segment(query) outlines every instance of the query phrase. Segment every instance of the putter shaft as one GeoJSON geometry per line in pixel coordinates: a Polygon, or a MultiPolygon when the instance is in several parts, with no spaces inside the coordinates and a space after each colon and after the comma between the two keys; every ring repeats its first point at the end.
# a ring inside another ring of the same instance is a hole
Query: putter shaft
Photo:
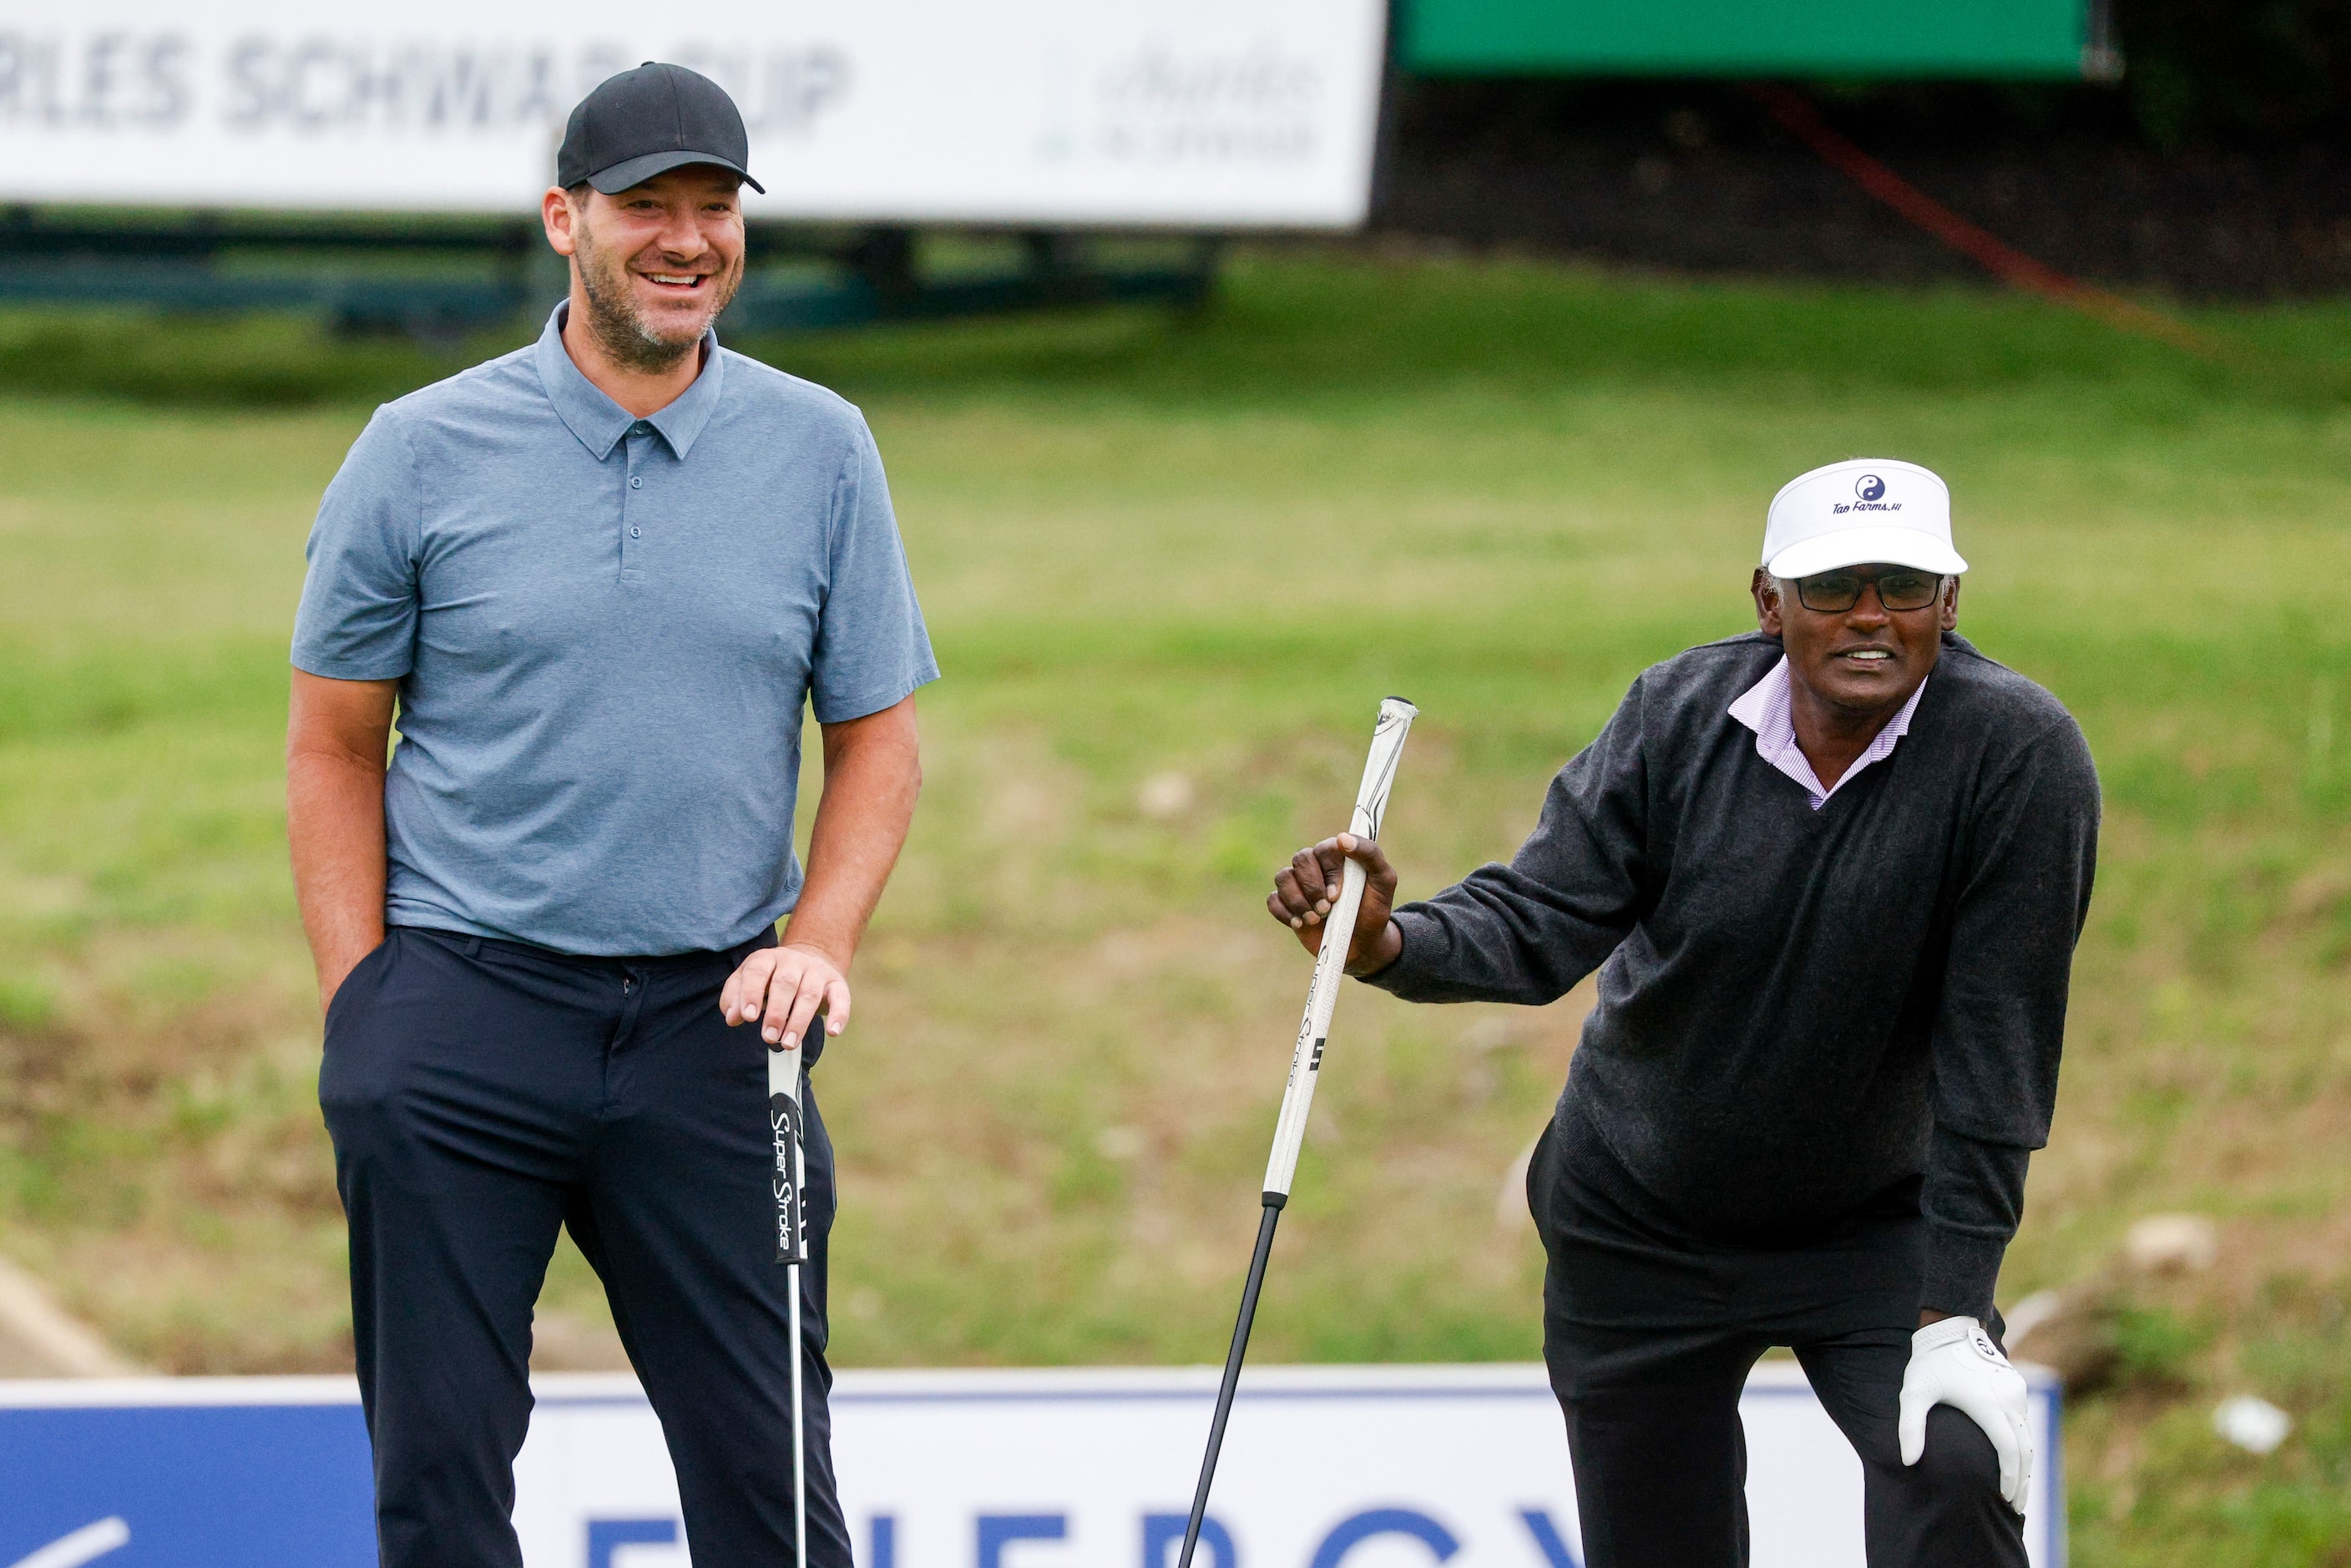
{"type": "MultiPolygon", "coordinates": [[[[1309,995],[1296,1040],[1261,1193],[1262,1217],[1177,1566],[1191,1568],[1252,1327],[1280,1214],[1288,1198],[1367,879],[1364,865],[1351,854],[1343,864],[1341,889],[1323,920],[1309,995]]],[[[1376,841],[1405,739],[1417,710],[1408,701],[1392,696],[1382,703],[1349,829],[1359,839],[1376,841]]]]}
{"type": "Polygon", "coordinates": [[[803,1381],[802,1318],[800,1301],[801,1265],[796,1261],[788,1267],[790,1304],[789,1314],[792,1348],[791,1397],[794,1427],[792,1460],[795,1558],[797,1568],[806,1568],[808,1558],[806,1533],[806,1455],[805,1392],[803,1381]]]}
{"type": "Polygon", "coordinates": [[[768,1055],[769,1117],[774,1165],[771,1181],[775,1206],[776,1262],[786,1269],[790,1365],[789,1384],[793,1428],[791,1458],[795,1564],[806,1568],[806,1443],[801,1301],[802,1265],[808,1257],[803,1124],[800,1101],[802,1060],[798,1045],[789,1049],[770,1048],[768,1055]]]}
{"type": "Polygon", "coordinates": [[[1224,1434],[1228,1424],[1280,1215],[1285,1200],[1281,1194],[1265,1193],[1262,1218],[1214,1412],[1211,1428],[1179,1558],[1178,1568],[1190,1568],[1203,1523],[1224,1434]]]}

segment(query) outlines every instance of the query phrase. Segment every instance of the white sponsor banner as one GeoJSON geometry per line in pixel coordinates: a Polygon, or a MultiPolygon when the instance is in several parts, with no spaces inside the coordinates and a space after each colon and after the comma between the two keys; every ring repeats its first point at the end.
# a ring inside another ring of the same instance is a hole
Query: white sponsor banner
{"type": "MultiPolygon", "coordinates": [[[[835,1452],[842,1500],[862,1568],[1173,1568],[1203,1444],[1217,1375],[1203,1370],[842,1373],[834,1392],[835,1452]]],[[[1583,1552],[1562,1416],[1539,1365],[1254,1368],[1246,1373],[1217,1473],[1204,1566],[1224,1568],[1582,1568],[1583,1552]]],[[[518,1465],[517,1517],[528,1568],[687,1568],[674,1484],[657,1424],[630,1379],[540,1378],[540,1403],[518,1465]]],[[[1860,1463],[1792,1362],[1759,1366],[1743,1398],[1754,1568],[1864,1568],[1860,1463]]],[[[2063,1563],[2056,1403],[2051,1381],[2034,1376],[2032,1416],[2040,1450],[2026,1531],[2035,1568],[2063,1563]]]]}
{"type": "Polygon", "coordinates": [[[749,198],[753,215],[817,219],[1228,227],[1334,227],[1360,224],[1367,209],[1385,25],[1383,0],[712,0],[683,10],[603,0],[405,0],[396,6],[343,7],[300,0],[90,0],[69,6],[0,0],[0,199],[271,208],[528,212],[547,185],[568,110],[595,81],[649,58],[681,62],[715,77],[737,98],[751,133],[751,167],[769,193],[749,198]]]}
{"type": "MultiPolygon", "coordinates": [[[[832,1402],[841,1489],[860,1568],[1173,1568],[1216,1388],[1214,1368],[1163,1370],[842,1372],[832,1402]]],[[[1561,1418],[1539,1366],[1255,1367],[1246,1375],[1218,1475],[1200,1568],[1582,1568],[1582,1541],[1561,1418]]],[[[186,1568],[365,1568],[374,1561],[369,1452],[351,1378],[258,1378],[0,1383],[0,1565],[112,1560],[186,1568]]],[[[575,1375],[535,1379],[538,1403],[517,1466],[517,1524],[528,1568],[688,1568],[674,1479],[656,1419],[632,1377],[575,1375]]],[[[1759,1366],[1743,1398],[1755,1568],[1863,1568],[1861,1468],[1792,1362],[1759,1366]]],[[[2029,1368],[2038,1453],[2025,1533],[2035,1568],[2062,1568],[2063,1494],[2054,1383],[2029,1368]]],[[[788,1476],[789,1453],[759,1457],[788,1476]]]]}

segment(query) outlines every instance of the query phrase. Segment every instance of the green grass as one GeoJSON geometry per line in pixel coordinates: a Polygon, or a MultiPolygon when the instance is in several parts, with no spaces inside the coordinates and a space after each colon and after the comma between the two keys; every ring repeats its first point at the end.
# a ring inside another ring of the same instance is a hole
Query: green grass
{"type": "MultiPolygon", "coordinates": [[[[1926,461],[1952,480],[1970,574],[1962,631],[2063,696],[2086,727],[2107,789],[2108,826],[2053,1145],[2040,1158],[2002,1299],[2098,1270],[2137,1215],[2194,1207],[2221,1221],[2224,1266],[2207,1277],[2129,1283],[2131,1377],[2071,1414],[2075,1560],[2085,1565],[2351,1563],[2351,1342],[2340,1308],[2351,1198],[2351,626],[2338,602],[2351,559],[2351,308],[2325,305],[2199,315],[2262,356],[2260,371],[2209,367],[2032,303],[1980,293],[1643,281],[1548,267],[1247,257],[1198,319],[1120,312],[753,345],[862,402],[878,433],[947,678],[923,697],[928,785],[914,839],[861,964],[858,1024],[820,1074],[843,1163],[836,1349],[845,1364],[1211,1360],[1221,1352],[1305,967],[1258,908],[1270,866],[1343,816],[1376,698],[1401,690],[1423,706],[1387,830],[1412,893],[1513,847],[1546,782],[1646,662],[1751,622],[1742,591],[1769,494],[1802,467],[1859,452],[1926,461]],[[2257,1461],[2210,1436],[2210,1406],[2238,1390],[2278,1400],[2302,1425],[2278,1455],[2257,1461]],[[1190,780],[1191,805],[1155,818],[1138,791],[1168,771],[1190,780]]],[[[317,1024],[281,851],[282,656],[309,510],[367,407],[439,367],[405,348],[327,346],[295,329],[0,319],[0,1241],[139,1355],[191,1371],[338,1365],[348,1357],[340,1227],[311,1094],[317,1024]]],[[[1415,1009],[1358,987],[1348,995],[1258,1343],[1266,1359],[1532,1357],[1540,1257],[1502,1191],[1557,1090],[1582,1008],[1415,1009]]],[[[605,1333],[585,1266],[565,1255],[545,1307],[581,1355],[605,1333]]]]}

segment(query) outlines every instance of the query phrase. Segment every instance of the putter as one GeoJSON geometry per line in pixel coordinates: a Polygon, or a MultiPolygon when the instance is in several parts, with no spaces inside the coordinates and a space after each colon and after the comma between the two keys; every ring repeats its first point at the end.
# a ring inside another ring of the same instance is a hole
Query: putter
{"type": "MultiPolygon", "coordinates": [[[[770,1045],[768,1058],[769,1118],[775,1164],[772,1179],[777,1243],[776,1262],[787,1268],[791,1363],[793,1508],[797,1568],[807,1568],[806,1516],[806,1451],[801,1308],[802,1266],[807,1258],[802,1127],[800,1095],[802,1053],[799,1042],[788,1047],[770,1045]]],[[[811,1019],[809,1028],[823,1027],[820,1020],[811,1019]]]]}
{"type": "MultiPolygon", "coordinates": [[[[1287,1202],[1366,880],[1363,866],[1351,857],[1343,864],[1340,897],[1327,915],[1263,1185],[1262,1214],[1180,1554],[1178,1568],[1191,1568],[1260,1293],[1280,1213],[1287,1202]]],[[[1393,696],[1383,701],[1349,829],[1358,838],[1376,841],[1404,743],[1417,710],[1410,702],[1393,696]]]]}

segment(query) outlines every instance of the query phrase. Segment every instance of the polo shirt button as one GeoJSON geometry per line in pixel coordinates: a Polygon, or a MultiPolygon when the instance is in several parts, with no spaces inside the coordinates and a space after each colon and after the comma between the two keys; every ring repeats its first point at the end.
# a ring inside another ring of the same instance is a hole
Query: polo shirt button
{"type": "Polygon", "coordinates": [[[641,528],[632,526],[631,532],[631,538],[636,538],[641,537],[641,528]]]}
{"type": "Polygon", "coordinates": [[[630,483],[632,488],[642,488],[642,476],[632,476],[630,483]]]}
{"type": "Polygon", "coordinates": [[[650,426],[645,423],[641,421],[632,426],[631,434],[639,436],[643,436],[650,434],[650,426]]]}

